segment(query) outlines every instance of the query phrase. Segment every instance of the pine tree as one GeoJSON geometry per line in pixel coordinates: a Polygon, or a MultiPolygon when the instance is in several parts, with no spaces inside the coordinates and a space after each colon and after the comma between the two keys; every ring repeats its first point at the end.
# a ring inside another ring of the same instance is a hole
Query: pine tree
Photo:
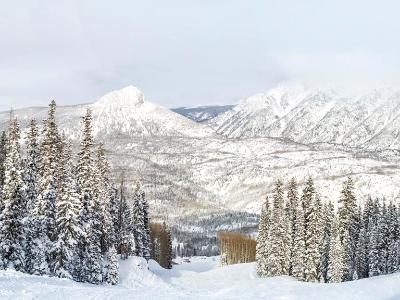
{"type": "Polygon", "coordinates": [[[145,220],[143,203],[142,198],[142,193],[141,188],[139,183],[137,183],[133,197],[132,215],[133,219],[133,233],[135,241],[136,250],[135,255],[140,257],[144,257],[145,253],[145,246],[144,242],[146,241],[145,220]]]}
{"type": "Polygon", "coordinates": [[[296,215],[295,222],[295,232],[294,243],[292,267],[292,275],[300,280],[305,280],[305,255],[306,251],[305,244],[305,220],[304,205],[298,200],[296,205],[296,209],[295,211],[296,215]]]}
{"type": "Polygon", "coordinates": [[[82,212],[81,216],[84,226],[88,226],[88,224],[90,217],[90,207],[92,199],[95,195],[96,181],[95,175],[94,159],[93,148],[94,142],[92,134],[92,118],[91,111],[88,109],[85,115],[82,120],[83,125],[81,142],[80,145],[80,150],[78,154],[78,163],[77,167],[79,188],[80,188],[82,208],[82,212]]]}
{"type": "Polygon", "coordinates": [[[116,251],[114,246],[111,246],[107,253],[107,259],[106,276],[105,276],[107,284],[115,285],[117,284],[119,280],[118,261],[117,251],[116,251]]]}
{"type": "Polygon", "coordinates": [[[19,125],[16,119],[12,119],[9,128],[9,136],[8,149],[5,162],[5,176],[3,188],[3,196],[4,208],[0,216],[0,269],[13,268],[22,271],[24,270],[25,255],[24,251],[25,245],[25,233],[23,219],[26,213],[26,199],[25,188],[23,180],[23,171],[20,153],[20,144],[19,146],[20,132],[19,125]]]}
{"type": "Polygon", "coordinates": [[[323,282],[328,282],[329,255],[330,251],[331,242],[332,234],[332,224],[334,221],[334,208],[332,203],[330,201],[323,205],[323,218],[322,216],[323,225],[322,242],[320,252],[320,270],[323,282]]]}
{"type": "Polygon", "coordinates": [[[60,150],[60,141],[55,117],[56,105],[54,100],[50,103],[47,118],[44,122],[43,131],[43,139],[40,148],[40,178],[38,188],[39,193],[35,205],[34,221],[35,225],[35,240],[32,246],[32,251],[37,261],[33,264],[37,266],[32,272],[39,275],[48,270],[46,263],[50,265],[52,270],[54,259],[51,254],[50,250],[55,239],[55,207],[57,186],[56,181],[60,150]],[[41,259],[43,254],[46,262],[41,259]]]}
{"type": "Polygon", "coordinates": [[[62,145],[61,159],[59,165],[57,187],[56,216],[56,234],[57,238],[53,250],[52,249],[55,260],[54,269],[53,273],[57,276],[64,278],[73,278],[74,266],[75,251],[79,238],[82,234],[79,224],[79,217],[81,208],[77,186],[73,171],[73,165],[71,160],[72,154],[70,142],[63,140],[62,145]]]}
{"type": "Polygon", "coordinates": [[[141,241],[141,239],[137,239],[134,235],[134,229],[132,208],[128,203],[126,198],[126,194],[125,179],[122,173],[121,179],[119,195],[119,206],[118,235],[118,250],[121,255],[121,259],[127,259],[131,255],[136,255],[136,241],[141,241]]]}
{"type": "Polygon", "coordinates": [[[172,242],[170,229],[168,227],[164,221],[163,226],[162,235],[160,241],[160,265],[165,268],[167,269],[171,269],[172,267],[172,242]]]}
{"type": "Polygon", "coordinates": [[[96,183],[96,195],[99,199],[100,204],[101,208],[101,233],[102,231],[101,240],[101,245],[102,253],[106,254],[111,246],[113,241],[112,240],[114,233],[113,222],[112,217],[110,211],[110,203],[112,190],[109,175],[110,177],[110,168],[105,156],[104,150],[102,145],[100,144],[96,151],[96,183]]]}
{"type": "Polygon", "coordinates": [[[256,251],[257,273],[259,277],[264,277],[268,275],[268,245],[267,247],[269,231],[270,223],[270,215],[269,200],[267,197],[262,209],[260,219],[258,231],[256,251]]]}
{"type": "Polygon", "coordinates": [[[315,195],[311,201],[310,208],[306,216],[307,230],[305,236],[306,253],[305,254],[305,277],[306,281],[311,282],[317,282],[321,279],[320,266],[320,251],[322,244],[323,231],[322,214],[322,208],[320,199],[318,195],[315,195]]]}
{"type": "Polygon", "coordinates": [[[273,197],[273,205],[271,219],[270,239],[269,240],[268,247],[270,247],[269,264],[269,268],[270,276],[274,276],[287,275],[289,266],[289,235],[285,211],[284,210],[284,200],[282,187],[282,183],[279,179],[275,185],[273,197]]]}
{"type": "Polygon", "coordinates": [[[349,259],[346,263],[347,267],[344,276],[344,280],[352,280],[355,269],[355,255],[357,243],[358,236],[357,223],[358,225],[357,216],[357,208],[356,199],[353,192],[354,187],[352,179],[349,176],[345,182],[344,182],[339,201],[339,208],[338,212],[339,218],[339,232],[342,243],[344,243],[344,237],[348,235],[348,245],[343,244],[344,250],[349,252],[344,255],[349,259]]]}
{"type": "Polygon", "coordinates": [[[26,208],[27,214],[24,220],[25,236],[26,240],[25,259],[25,271],[29,273],[33,273],[33,261],[35,260],[32,247],[34,242],[36,231],[35,233],[34,212],[38,195],[39,169],[39,164],[40,158],[38,140],[38,130],[36,120],[32,118],[28,131],[26,144],[27,150],[27,154],[25,162],[24,179],[26,186],[26,195],[27,201],[26,208]]]}
{"type": "Polygon", "coordinates": [[[329,282],[337,283],[338,282],[342,282],[344,275],[346,267],[344,260],[344,251],[341,239],[340,238],[339,227],[337,217],[334,222],[334,225],[332,233],[331,243],[329,257],[328,278],[329,282]]]}
{"type": "MultiPolygon", "coordinates": [[[[2,198],[2,192],[4,183],[5,175],[5,164],[7,149],[7,137],[5,131],[3,131],[0,138],[0,201],[2,198]]],[[[3,210],[4,206],[1,200],[0,202],[0,212],[3,210]]]]}
{"type": "Polygon", "coordinates": [[[287,195],[286,210],[287,217],[290,236],[289,245],[289,275],[293,275],[293,262],[295,259],[294,254],[296,234],[296,206],[299,204],[298,195],[296,179],[292,178],[289,183],[287,195]]]}

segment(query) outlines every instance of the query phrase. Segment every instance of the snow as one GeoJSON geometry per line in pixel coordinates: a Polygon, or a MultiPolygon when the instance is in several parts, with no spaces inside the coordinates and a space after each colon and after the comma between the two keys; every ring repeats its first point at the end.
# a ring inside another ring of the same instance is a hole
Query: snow
{"type": "Polygon", "coordinates": [[[0,271],[0,299],[120,299],[198,299],[223,300],[230,299],[311,300],[315,299],[334,300],[391,300],[400,299],[400,273],[336,284],[305,283],[286,276],[271,278],[258,278],[255,273],[255,264],[253,263],[220,267],[218,257],[195,257],[188,259],[178,258],[172,270],[162,269],[154,260],[148,263],[142,258],[133,257],[120,263],[121,282],[117,286],[84,284],[74,282],[70,280],[29,275],[11,270],[0,271]]]}

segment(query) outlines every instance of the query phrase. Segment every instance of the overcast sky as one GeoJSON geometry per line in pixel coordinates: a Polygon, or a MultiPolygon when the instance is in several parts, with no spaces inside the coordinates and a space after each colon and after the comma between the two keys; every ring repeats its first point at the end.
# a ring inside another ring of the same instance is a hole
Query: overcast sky
{"type": "Polygon", "coordinates": [[[168,107],[231,103],[237,102],[241,98],[266,90],[281,81],[298,81],[313,85],[322,84],[345,85],[349,87],[391,83],[400,77],[400,1],[282,0],[273,1],[261,0],[197,0],[85,1],[20,1],[16,0],[3,2],[0,14],[0,110],[27,106],[46,105],[52,97],[60,104],[91,102],[106,92],[131,84],[141,89],[148,100],[168,107]]]}

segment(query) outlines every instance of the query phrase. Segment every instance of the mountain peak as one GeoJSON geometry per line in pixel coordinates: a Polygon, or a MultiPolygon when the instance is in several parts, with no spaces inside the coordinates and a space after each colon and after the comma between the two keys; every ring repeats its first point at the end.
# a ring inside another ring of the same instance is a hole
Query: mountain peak
{"type": "Polygon", "coordinates": [[[144,94],[137,88],[131,85],[130,85],[121,89],[110,92],[100,98],[95,104],[101,105],[112,106],[119,106],[123,107],[130,106],[139,106],[143,105],[144,101],[144,94]]]}

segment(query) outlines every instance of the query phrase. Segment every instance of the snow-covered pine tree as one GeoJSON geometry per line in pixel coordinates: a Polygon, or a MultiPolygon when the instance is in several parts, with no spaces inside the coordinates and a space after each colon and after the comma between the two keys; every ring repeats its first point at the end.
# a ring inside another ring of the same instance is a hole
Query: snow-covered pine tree
{"type": "Polygon", "coordinates": [[[35,119],[32,119],[28,130],[26,144],[26,154],[24,176],[24,181],[26,185],[26,192],[27,202],[26,206],[27,214],[24,220],[25,236],[26,240],[25,257],[25,271],[29,273],[33,273],[33,266],[34,256],[32,252],[32,248],[35,237],[34,211],[38,194],[39,168],[40,155],[39,151],[37,123],[35,119]]]}
{"type": "MultiPolygon", "coordinates": [[[[147,260],[151,259],[150,258],[150,246],[151,248],[150,241],[150,229],[149,212],[149,208],[148,203],[145,196],[145,193],[139,181],[138,180],[136,184],[135,195],[135,199],[137,198],[140,204],[138,207],[141,209],[141,213],[142,217],[139,219],[143,222],[141,224],[142,228],[141,231],[142,235],[142,239],[141,243],[142,247],[142,256],[147,260]]],[[[135,214],[135,210],[133,210],[134,212],[135,214]]],[[[172,261],[172,256],[171,259],[172,261]]]]}
{"type": "Polygon", "coordinates": [[[7,149],[7,136],[5,131],[2,131],[2,133],[0,139],[0,212],[2,211],[4,207],[2,201],[1,202],[2,197],[2,193],[5,175],[5,164],[7,149]]]}
{"type": "Polygon", "coordinates": [[[127,196],[125,184],[125,177],[122,173],[119,193],[119,202],[118,206],[119,210],[118,215],[119,215],[118,224],[118,249],[122,259],[127,259],[131,255],[136,255],[136,240],[140,240],[134,236],[135,231],[134,230],[132,207],[128,203],[126,198],[127,196]]]}
{"type": "Polygon", "coordinates": [[[46,263],[41,261],[43,252],[47,262],[52,267],[55,259],[51,256],[50,250],[53,246],[52,244],[55,239],[55,208],[57,184],[56,186],[57,173],[60,151],[60,138],[58,132],[55,116],[56,108],[56,104],[54,100],[49,105],[48,114],[43,126],[43,136],[40,148],[40,154],[38,196],[35,205],[35,221],[36,239],[32,246],[34,255],[36,260],[34,274],[42,274],[47,270],[46,263]]]}
{"type": "Polygon", "coordinates": [[[288,231],[286,216],[284,208],[284,197],[282,188],[283,184],[279,179],[275,185],[273,193],[273,205],[271,217],[270,236],[268,246],[270,248],[269,263],[269,276],[275,276],[286,275],[288,274],[289,260],[289,238],[290,234],[288,231]]]}
{"type": "Polygon", "coordinates": [[[19,124],[16,119],[12,119],[9,126],[8,149],[5,162],[5,178],[3,188],[3,198],[4,208],[0,215],[0,269],[13,268],[16,270],[24,271],[25,265],[25,255],[24,251],[25,245],[25,233],[23,219],[26,213],[26,200],[25,187],[23,179],[23,171],[20,153],[20,133],[19,124]]]}
{"type": "Polygon", "coordinates": [[[363,225],[360,230],[359,237],[357,244],[355,259],[356,259],[355,264],[356,271],[357,277],[360,279],[369,277],[368,276],[368,247],[367,249],[368,242],[368,237],[366,228],[363,225]]]}
{"type": "Polygon", "coordinates": [[[381,264],[382,260],[381,257],[381,243],[382,245],[380,229],[381,219],[381,208],[378,201],[374,201],[374,209],[371,218],[369,226],[370,228],[368,246],[368,260],[369,264],[368,269],[369,273],[368,274],[369,277],[380,275],[382,274],[382,269],[381,264]]]}
{"type": "Polygon", "coordinates": [[[389,237],[388,239],[389,243],[388,248],[387,273],[393,273],[399,271],[400,250],[399,245],[400,247],[400,238],[399,217],[398,212],[396,206],[391,202],[388,207],[388,231],[389,237]]]}
{"type": "Polygon", "coordinates": [[[330,249],[332,234],[332,225],[335,216],[334,211],[334,207],[331,201],[329,201],[323,205],[323,211],[322,215],[323,225],[323,234],[321,247],[320,252],[320,271],[322,276],[321,281],[328,282],[328,277],[329,257],[330,249]]]}
{"type": "Polygon", "coordinates": [[[96,150],[96,158],[95,163],[97,176],[96,177],[96,195],[99,199],[102,213],[101,214],[101,227],[102,234],[101,239],[101,245],[102,253],[105,254],[107,253],[112,244],[112,239],[114,235],[113,222],[112,217],[110,213],[110,203],[112,190],[109,175],[110,177],[110,168],[107,160],[105,154],[102,144],[100,144],[96,150]]]}
{"type": "Polygon", "coordinates": [[[294,251],[295,247],[296,229],[296,207],[299,203],[297,185],[295,178],[292,178],[289,183],[288,188],[287,194],[286,209],[287,219],[289,223],[288,225],[289,229],[290,238],[289,243],[289,275],[293,275],[293,269],[294,251]]]}
{"type": "Polygon", "coordinates": [[[300,280],[305,280],[305,255],[306,251],[305,244],[305,215],[303,201],[304,200],[302,197],[301,201],[298,199],[295,212],[296,213],[295,224],[295,231],[294,244],[292,266],[292,275],[300,280]]]}
{"type": "Polygon", "coordinates": [[[315,194],[311,201],[310,207],[306,216],[307,230],[305,236],[306,253],[305,254],[305,280],[309,282],[317,282],[321,279],[320,258],[320,251],[322,244],[323,232],[323,228],[322,207],[319,195],[315,194]]]}
{"type": "Polygon", "coordinates": [[[95,163],[93,146],[94,142],[92,131],[92,118],[91,111],[88,109],[82,121],[83,128],[82,129],[80,149],[78,156],[78,185],[80,190],[82,210],[81,208],[80,222],[84,230],[85,234],[80,236],[78,243],[78,247],[80,247],[81,261],[83,268],[81,280],[96,284],[102,282],[103,278],[103,258],[101,246],[102,239],[103,219],[103,213],[104,205],[100,196],[99,192],[100,172],[95,163]]]}
{"type": "Polygon", "coordinates": [[[82,208],[82,212],[81,217],[85,227],[87,226],[90,219],[90,206],[93,198],[95,194],[96,182],[94,163],[94,155],[93,150],[94,142],[92,134],[92,117],[91,112],[88,108],[85,115],[82,119],[82,130],[81,137],[80,150],[78,154],[78,163],[77,167],[78,177],[78,181],[81,197],[82,208]]]}
{"type": "Polygon", "coordinates": [[[355,254],[357,245],[358,235],[358,231],[357,208],[356,199],[354,193],[354,185],[350,176],[344,183],[342,188],[341,195],[339,202],[338,217],[339,215],[339,232],[342,243],[344,242],[344,237],[348,235],[348,239],[349,245],[343,244],[344,251],[349,251],[344,255],[349,259],[346,263],[347,267],[344,276],[344,280],[352,280],[354,275],[355,267],[355,254]]]}
{"type": "Polygon", "coordinates": [[[335,283],[343,281],[344,271],[345,273],[346,266],[344,262],[344,251],[340,237],[338,221],[338,218],[336,217],[333,224],[332,236],[331,241],[329,257],[328,275],[327,275],[329,282],[335,283]]]}
{"type": "Polygon", "coordinates": [[[269,200],[267,196],[264,204],[262,208],[259,224],[257,240],[256,251],[256,264],[257,272],[258,276],[263,277],[268,276],[268,248],[267,248],[270,223],[270,209],[269,200]]]}
{"type": "Polygon", "coordinates": [[[105,279],[108,284],[115,285],[118,283],[119,279],[119,272],[118,259],[117,252],[114,246],[112,245],[111,245],[107,253],[107,259],[106,274],[105,279]]]}
{"type": "Polygon", "coordinates": [[[145,251],[145,246],[144,244],[146,232],[145,231],[145,222],[144,211],[141,192],[140,184],[141,183],[137,182],[133,197],[132,209],[133,225],[133,233],[135,240],[135,244],[136,248],[135,255],[140,257],[144,257],[145,251]]]}
{"type": "Polygon", "coordinates": [[[55,261],[53,273],[57,276],[63,278],[73,278],[75,268],[74,264],[79,262],[74,262],[76,248],[79,238],[82,234],[82,230],[79,223],[79,217],[81,210],[79,195],[77,191],[77,187],[76,178],[74,178],[73,170],[74,166],[71,160],[72,154],[70,142],[62,138],[61,156],[58,169],[57,188],[56,215],[56,239],[52,250],[55,261]]]}

